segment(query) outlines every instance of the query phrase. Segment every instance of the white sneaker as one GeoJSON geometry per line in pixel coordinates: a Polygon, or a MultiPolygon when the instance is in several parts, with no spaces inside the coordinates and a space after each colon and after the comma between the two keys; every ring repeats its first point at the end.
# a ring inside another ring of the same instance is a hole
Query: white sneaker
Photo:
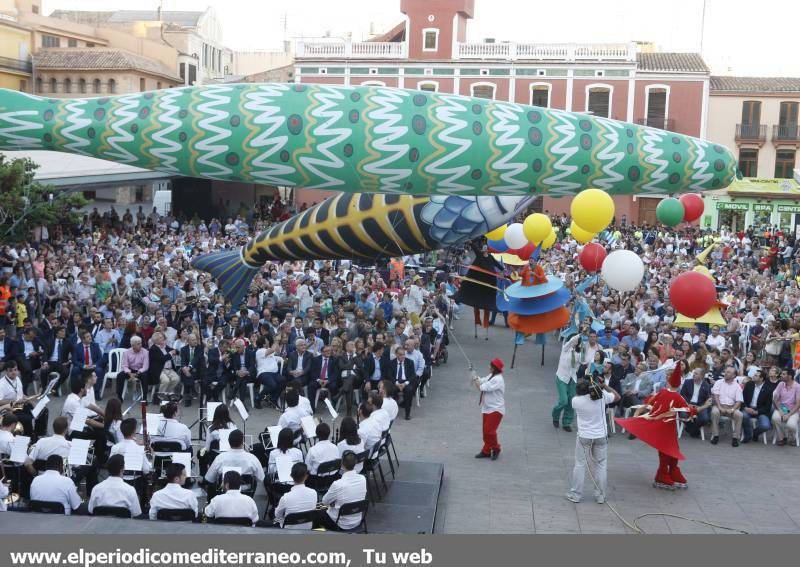
{"type": "Polygon", "coordinates": [[[569,500],[574,503],[579,503],[581,499],[581,498],[573,493],[569,492],[565,494],[565,497],[569,500]]]}

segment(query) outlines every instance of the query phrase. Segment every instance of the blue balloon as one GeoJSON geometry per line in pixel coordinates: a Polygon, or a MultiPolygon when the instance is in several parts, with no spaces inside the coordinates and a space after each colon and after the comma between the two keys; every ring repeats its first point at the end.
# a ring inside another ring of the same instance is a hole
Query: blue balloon
{"type": "Polygon", "coordinates": [[[497,240],[487,240],[487,246],[492,249],[497,251],[498,253],[502,253],[506,252],[509,248],[505,241],[502,238],[497,240]]]}

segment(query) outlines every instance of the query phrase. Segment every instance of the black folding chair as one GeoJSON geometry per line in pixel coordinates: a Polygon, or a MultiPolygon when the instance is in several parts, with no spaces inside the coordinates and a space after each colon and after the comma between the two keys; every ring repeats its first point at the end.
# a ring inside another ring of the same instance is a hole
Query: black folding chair
{"type": "Polygon", "coordinates": [[[365,500],[343,504],[339,509],[336,521],[337,526],[340,526],[339,522],[342,516],[354,515],[358,513],[362,514],[360,523],[355,527],[345,530],[340,527],[340,530],[350,533],[354,533],[360,530],[358,528],[363,528],[363,533],[368,533],[366,520],[368,507],[368,501],[366,500],[365,500]]]}
{"type": "Polygon", "coordinates": [[[156,441],[151,443],[151,447],[153,452],[153,469],[160,474],[165,465],[166,461],[171,461],[172,453],[179,452],[185,452],[180,442],[174,441],[156,441]]]}
{"type": "Polygon", "coordinates": [[[388,488],[386,482],[383,470],[381,466],[379,457],[380,441],[368,452],[368,455],[363,464],[362,474],[364,474],[367,479],[368,490],[370,476],[374,483],[378,501],[382,497],[378,481],[377,473],[378,473],[385,493],[388,488]]]}
{"type": "Polygon", "coordinates": [[[65,515],[66,512],[63,504],[59,502],[54,502],[38,500],[30,500],[29,505],[29,511],[41,513],[65,515]]]}
{"type": "Polygon", "coordinates": [[[160,509],[157,513],[157,519],[164,521],[195,521],[196,517],[194,510],[190,509],[160,509]]]}
{"type": "Polygon", "coordinates": [[[112,506],[98,506],[93,509],[92,516],[105,516],[130,519],[132,516],[130,509],[124,507],[112,506]]]}
{"type": "Polygon", "coordinates": [[[217,524],[232,525],[245,526],[252,527],[254,522],[249,518],[243,517],[217,517],[215,518],[209,518],[210,523],[217,524]]]}
{"type": "Polygon", "coordinates": [[[378,455],[379,460],[382,456],[386,456],[390,469],[393,479],[397,478],[396,477],[395,472],[395,467],[391,455],[389,451],[389,445],[391,437],[388,429],[382,433],[381,438],[378,445],[379,446],[378,455]]]}
{"type": "Polygon", "coordinates": [[[320,495],[324,494],[330,487],[332,483],[340,477],[339,472],[341,468],[341,459],[337,459],[321,463],[318,467],[317,472],[314,476],[314,488],[317,492],[320,495]]]}
{"type": "Polygon", "coordinates": [[[311,523],[313,529],[313,524],[317,517],[317,510],[310,510],[308,511],[287,514],[284,519],[283,527],[298,525],[307,523],[311,523]]]}

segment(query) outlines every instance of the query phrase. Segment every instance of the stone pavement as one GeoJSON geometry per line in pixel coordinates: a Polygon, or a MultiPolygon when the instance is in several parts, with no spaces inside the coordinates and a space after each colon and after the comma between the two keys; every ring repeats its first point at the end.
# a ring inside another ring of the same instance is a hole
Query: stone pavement
{"type": "MultiPolygon", "coordinates": [[[[451,340],[448,363],[434,370],[431,393],[412,413],[412,421],[397,420],[392,433],[401,460],[443,462],[445,473],[436,524],[437,533],[631,533],[606,505],[597,505],[591,497],[592,482],[587,476],[584,501],[576,505],[564,498],[573,463],[576,434],[553,429],[549,412],[556,395],[552,377],[557,361],[557,342],[551,338],[545,352],[545,366],[540,365],[541,347],[529,343],[518,349],[516,369],[509,369],[513,345],[513,333],[503,327],[491,327],[489,341],[474,338],[470,315],[456,322],[456,336],[477,369],[483,372],[491,358],[499,355],[506,362],[506,414],[499,432],[504,451],[496,462],[473,458],[481,446],[481,421],[476,390],[470,385],[468,365],[455,340],[451,340]]],[[[690,483],[690,489],[668,493],[651,487],[658,456],[653,449],[620,433],[612,436],[609,448],[609,503],[631,523],[638,515],[653,513],[677,514],[757,533],[800,533],[800,484],[796,472],[800,451],[797,447],[778,447],[752,443],[734,449],[724,431],[719,446],[685,437],[680,444],[688,460],[681,466],[690,483]]],[[[638,524],[648,533],[730,533],[678,518],[644,517],[638,524]]],[[[277,422],[277,411],[252,410],[246,433],[256,433],[277,422]]],[[[191,424],[197,417],[197,404],[192,408],[182,408],[184,423],[191,424]]],[[[59,415],[62,398],[50,402],[51,415],[59,415]]],[[[255,497],[260,504],[263,500],[263,487],[255,497]]]]}

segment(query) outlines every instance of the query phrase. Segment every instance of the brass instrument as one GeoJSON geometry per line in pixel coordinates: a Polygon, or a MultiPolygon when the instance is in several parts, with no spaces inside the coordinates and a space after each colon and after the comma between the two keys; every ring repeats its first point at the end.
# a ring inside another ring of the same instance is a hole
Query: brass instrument
{"type": "Polygon", "coordinates": [[[40,399],[46,395],[43,393],[38,395],[27,397],[25,397],[18,401],[13,403],[11,406],[11,411],[13,412],[20,411],[24,409],[25,405],[33,401],[40,399]]]}

